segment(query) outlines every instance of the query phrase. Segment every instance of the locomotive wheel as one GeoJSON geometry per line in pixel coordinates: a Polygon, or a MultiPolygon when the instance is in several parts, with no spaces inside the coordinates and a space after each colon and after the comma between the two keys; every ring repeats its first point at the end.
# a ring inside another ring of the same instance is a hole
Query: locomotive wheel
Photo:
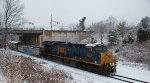
{"type": "Polygon", "coordinates": [[[103,75],[107,75],[105,76],[109,75],[108,69],[107,65],[102,65],[101,70],[101,74],[103,75]]]}

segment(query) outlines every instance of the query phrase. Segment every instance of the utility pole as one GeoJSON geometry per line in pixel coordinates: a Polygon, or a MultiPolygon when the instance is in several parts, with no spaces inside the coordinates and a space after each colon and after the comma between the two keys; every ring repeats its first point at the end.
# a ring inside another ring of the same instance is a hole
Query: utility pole
{"type": "MultiPolygon", "coordinates": [[[[54,21],[52,17],[52,13],[51,15],[51,19],[50,24],[51,26],[51,30],[53,30],[53,22],[56,24],[60,24],[60,22],[58,21],[54,21]]],[[[55,24],[54,26],[56,26],[55,24]]]]}
{"type": "Polygon", "coordinates": [[[7,47],[7,27],[5,27],[5,40],[4,38],[5,46],[5,50],[7,47]]]}
{"type": "Polygon", "coordinates": [[[51,16],[51,23],[50,21],[51,25],[51,31],[52,29],[52,13],[51,16]]]}

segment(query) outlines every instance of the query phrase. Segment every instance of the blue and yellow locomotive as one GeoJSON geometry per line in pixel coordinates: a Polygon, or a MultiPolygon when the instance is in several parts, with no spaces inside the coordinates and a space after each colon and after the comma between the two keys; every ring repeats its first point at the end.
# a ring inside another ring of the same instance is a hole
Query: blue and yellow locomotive
{"type": "Polygon", "coordinates": [[[45,41],[44,43],[43,41],[44,49],[44,55],[46,58],[50,58],[56,61],[60,61],[66,63],[70,63],[68,64],[74,65],[79,68],[82,68],[91,71],[95,71],[99,73],[100,74],[107,74],[107,75],[111,73],[115,73],[116,71],[116,62],[111,51],[107,49],[107,47],[103,45],[97,45],[91,46],[93,45],[80,44],[76,44],[68,42],[52,41],[45,41]]]}

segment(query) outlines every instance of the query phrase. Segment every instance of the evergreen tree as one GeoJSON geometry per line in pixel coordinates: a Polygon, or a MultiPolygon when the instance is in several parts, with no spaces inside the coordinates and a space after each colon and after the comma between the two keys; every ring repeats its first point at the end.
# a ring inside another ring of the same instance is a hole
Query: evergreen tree
{"type": "Polygon", "coordinates": [[[137,41],[141,42],[146,41],[146,31],[144,29],[140,28],[139,27],[137,34],[137,41]]]}
{"type": "Polygon", "coordinates": [[[140,25],[141,23],[141,28],[146,29],[150,28],[150,18],[146,16],[146,17],[142,19],[140,25]]]}
{"type": "Polygon", "coordinates": [[[84,25],[86,18],[87,17],[83,17],[80,21],[79,19],[80,24],[79,25],[81,30],[85,30],[85,23],[84,25]]]}
{"type": "Polygon", "coordinates": [[[142,42],[147,40],[150,39],[150,18],[148,17],[146,17],[142,19],[138,26],[139,30],[138,28],[137,37],[137,41],[142,42]]]}
{"type": "Polygon", "coordinates": [[[109,43],[111,46],[116,45],[117,45],[118,41],[117,33],[116,30],[110,30],[108,34],[108,39],[109,43]]]}

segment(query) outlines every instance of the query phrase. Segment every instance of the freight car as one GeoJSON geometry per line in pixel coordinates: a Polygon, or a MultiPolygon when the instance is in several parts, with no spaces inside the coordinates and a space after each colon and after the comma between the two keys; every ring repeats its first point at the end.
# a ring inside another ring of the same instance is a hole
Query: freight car
{"type": "Polygon", "coordinates": [[[42,57],[41,56],[43,53],[43,47],[35,46],[19,46],[18,49],[18,51],[23,53],[26,54],[38,57],[42,57]]]}
{"type": "Polygon", "coordinates": [[[107,49],[107,47],[103,45],[97,45],[91,46],[93,45],[80,44],[76,44],[68,42],[52,41],[45,41],[44,43],[43,41],[44,49],[43,48],[44,53],[43,56],[49,59],[55,60],[56,61],[60,61],[64,63],[68,63],[75,66],[79,68],[82,68],[91,71],[96,71],[96,73],[107,75],[109,75],[116,72],[116,62],[111,51],[107,49]]]}

